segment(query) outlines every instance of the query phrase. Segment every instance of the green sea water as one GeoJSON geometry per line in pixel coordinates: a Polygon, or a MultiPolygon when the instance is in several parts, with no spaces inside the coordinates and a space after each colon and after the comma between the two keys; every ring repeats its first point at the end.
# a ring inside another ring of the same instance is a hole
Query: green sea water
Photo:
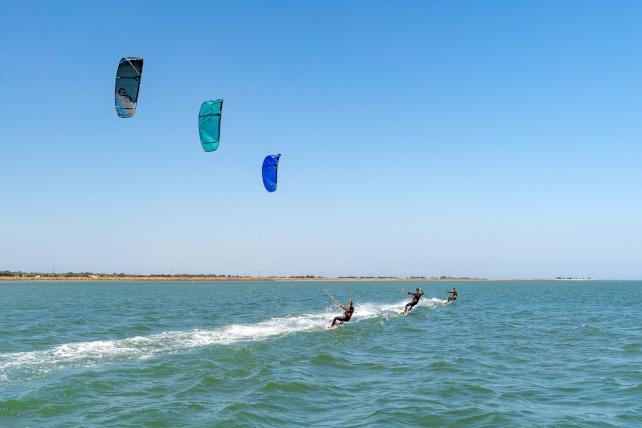
{"type": "Polygon", "coordinates": [[[163,283],[132,282],[0,283],[0,427],[145,426],[279,426],[393,427],[398,426],[642,426],[642,282],[586,281],[445,283],[387,282],[317,282],[163,283]],[[342,301],[353,298],[357,308],[352,321],[335,330],[324,330],[329,319],[340,312],[331,307],[326,291],[342,301]],[[424,287],[423,301],[407,317],[399,316],[407,296],[402,287],[424,287]],[[445,287],[457,286],[460,298],[452,305],[444,305],[445,287]]]}

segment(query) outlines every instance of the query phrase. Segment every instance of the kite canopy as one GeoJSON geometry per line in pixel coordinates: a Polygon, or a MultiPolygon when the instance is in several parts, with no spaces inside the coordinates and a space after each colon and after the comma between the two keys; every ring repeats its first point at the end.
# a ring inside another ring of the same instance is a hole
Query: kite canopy
{"type": "Polygon", "coordinates": [[[277,176],[278,164],[281,154],[274,155],[269,155],[264,159],[262,169],[262,173],[263,183],[265,187],[268,192],[272,192],[276,191],[277,187],[277,176]]]}
{"type": "Polygon", "coordinates": [[[204,101],[200,108],[198,120],[200,141],[203,149],[206,152],[214,151],[219,147],[221,116],[223,103],[222,99],[204,101]]]}
{"type": "Polygon", "coordinates": [[[124,118],[128,118],[133,116],[135,112],[139,95],[139,90],[143,67],[143,59],[134,57],[125,57],[120,60],[117,71],[115,82],[115,107],[118,117],[124,118]]]}

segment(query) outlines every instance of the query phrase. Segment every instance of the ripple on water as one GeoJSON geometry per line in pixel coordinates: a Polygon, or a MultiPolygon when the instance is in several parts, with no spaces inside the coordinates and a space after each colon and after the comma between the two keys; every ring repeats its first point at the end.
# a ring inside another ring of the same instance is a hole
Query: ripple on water
{"type": "MultiPolygon", "coordinates": [[[[0,426],[363,426],[642,426],[642,373],[640,369],[642,284],[618,283],[553,284],[544,282],[457,284],[462,299],[446,307],[427,300],[407,317],[398,316],[403,304],[397,283],[288,283],[144,285],[128,284],[63,285],[44,289],[27,284],[2,286],[6,309],[0,313],[0,426]],[[325,302],[315,303],[326,288],[340,299],[355,298],[360,304],[353,320],[340,329],[328,332],[322,328],[335,313],[325,302]],[[626,305],[598,305],[614,296],[626,296],[626,305]],[[238,312],[238,299],[247,298],[251,286],[250,303],[238,312]],[[565,296],[563,307],[554,300],[562,292],[565,296]],[[44,311],[42,301],[51,302],[44,311]],[[582,293],[570,292],[581,287],[582,293]]],[[[423,283],[427,296],[443,296],[443,290],[433,283],[423,283]]]]}

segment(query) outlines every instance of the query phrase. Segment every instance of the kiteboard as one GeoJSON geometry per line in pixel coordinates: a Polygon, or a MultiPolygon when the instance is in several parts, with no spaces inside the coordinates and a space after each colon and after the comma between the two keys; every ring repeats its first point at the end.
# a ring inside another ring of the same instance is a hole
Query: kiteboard
{"type": "Polygon", "coordinates": [[[325,327],[326,330],[330,330],[335,329],[341,326],[344,323],[338,323],[333,326],[331,324],[327,324],[325,327]]]}

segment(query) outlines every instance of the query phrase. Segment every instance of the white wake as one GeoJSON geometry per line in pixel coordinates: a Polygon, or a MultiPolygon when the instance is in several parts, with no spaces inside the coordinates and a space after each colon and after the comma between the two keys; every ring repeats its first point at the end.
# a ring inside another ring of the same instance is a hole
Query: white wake
{"type": "MultiPolygon", "coordinates": [[[[67,343],[45,350],[0,354],[0,381],[7,380],[17,373],[37,375],[45,374],[62,367],[76,366],[78,367],[89,366],[109,361],[122,361],[146,358],[159,354],[178,352],[209,345],[226,345],[246,341],[259,341],[272,337],[313,330],[324,330],[325,325],[339,313],[334,309],[323,312],[276,318],[253,324],[233,324],[210,330],[197,329],[188,331],[165,332],[148,336],[139,336],[114,340],[103,340],[67,343]]],[[[378,317],[399,315],[403,309],[405,301],[394,304],[365,303],[357,305],[351,323],[378,317]]],[[[432,307],[444,304],[445,300],[430,298],[421,300],[419,306],[432,307]]]]}

